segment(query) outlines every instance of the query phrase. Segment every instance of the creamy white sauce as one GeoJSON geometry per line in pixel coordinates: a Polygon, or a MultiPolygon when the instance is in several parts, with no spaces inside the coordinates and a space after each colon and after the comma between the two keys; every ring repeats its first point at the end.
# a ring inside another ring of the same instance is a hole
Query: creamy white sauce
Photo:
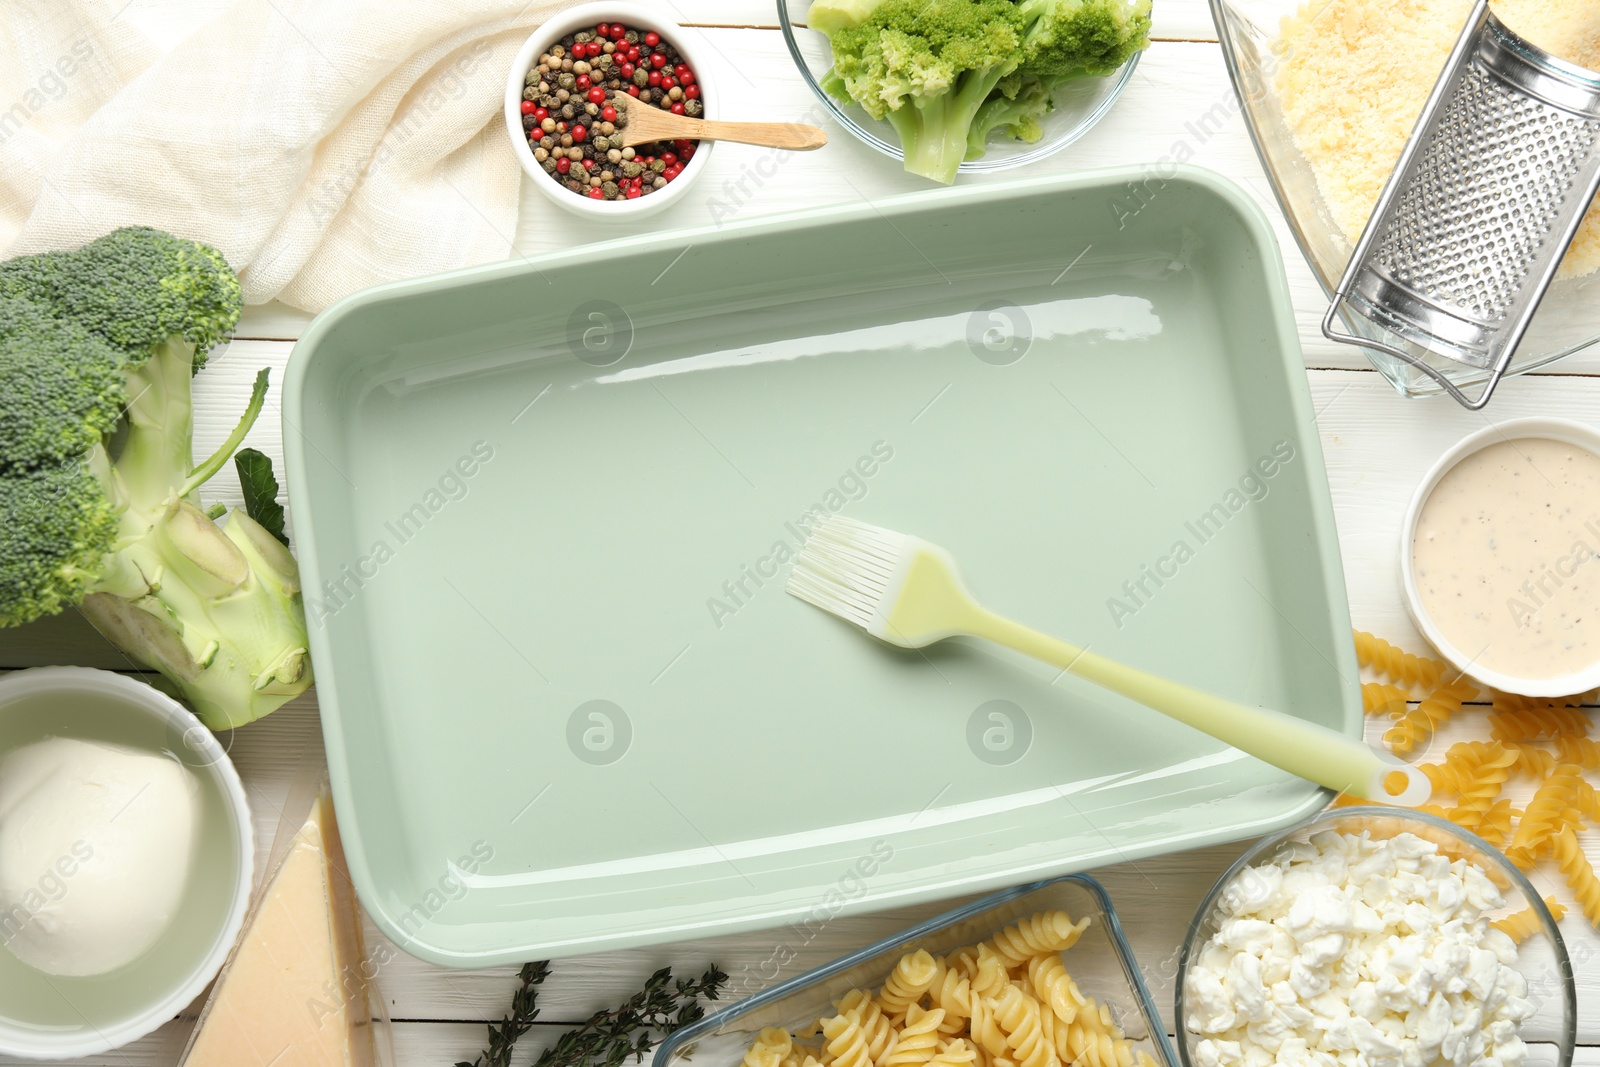
{"type": "Polygon", "coordinates": [[[1412,547],[1414,575],[1422,607],[1447,640],[1479,666],[1524,679],[1550,679],[1575,673],[1600,661],[1600,457],[1573,445],[1540,437],[1495,443],[1465,458],[1443,476],[1421,508],[1412,547]]]}

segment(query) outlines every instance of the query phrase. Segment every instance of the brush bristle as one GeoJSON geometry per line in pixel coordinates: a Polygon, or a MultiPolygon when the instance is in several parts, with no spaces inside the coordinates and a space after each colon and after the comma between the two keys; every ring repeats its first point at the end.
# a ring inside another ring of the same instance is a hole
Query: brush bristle
{"type": "Polygon", "coordinates": [[[802,551],[798,555],[786,588],[790,594],[867,629],[886,591],[908,537],[900,533],[840,516],[833,516],[817,521],[802,551]]]}

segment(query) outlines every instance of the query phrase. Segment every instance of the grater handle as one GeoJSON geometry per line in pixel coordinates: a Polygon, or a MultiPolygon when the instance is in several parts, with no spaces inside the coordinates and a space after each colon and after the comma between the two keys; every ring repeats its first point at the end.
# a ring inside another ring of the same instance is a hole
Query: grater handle
{"type": "Polygon", "coordinates": [[[1443,390],[1468,410],[1481,411],[1488,403],[1507,369],[1514,350],[1509,351],[1492,369],[1483,390],[1476,399],[1470,398],[1443,374],[1420,358],[1400,348],[1379,340],[1366,338],[1338,330],[1334,325],[1341,307],[1347,295],[1342,284],[1330,305],[1322,323],[1322,331],[1325,337],[1338,343],[1377,350],[1400,359],[1421,371],[1441,386],[1443,390]]]}

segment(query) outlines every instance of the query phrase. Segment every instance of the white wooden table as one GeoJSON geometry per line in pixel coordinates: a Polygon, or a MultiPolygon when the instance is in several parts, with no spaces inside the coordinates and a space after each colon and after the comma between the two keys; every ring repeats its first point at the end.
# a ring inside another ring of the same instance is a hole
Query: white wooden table
{"type": "MultiPolygon", "coordinates": [[[[1404,401],[1355,354],[1324,341],[1317,328],[1325,300],[1280,219],[1279,226],[1332,488],[1354,621],[1418,652],[1425,647],[1404,613],[1398,593],[1398,529],[1405,501],[1429,464],[1453,441],[1486,423],[1533,414],[1554,414],[1600,423],[1600,352],[1574,358],[1547,373],[1504,383],[1487,416],[1464,411],[1448,400],[1404,401]]],[[[1278,219],[1268,186],[1236,108],[1204,0],[1156,0],[1156,39],[1121,101],[1097,130],[1032,173],[1059,173],[1170,157],[1186,141],[1196,161],[1241,183],[1278,219]],[[1222,131],[1199,139],[1201,116],[1224,119],[1222,131]]],[[[695,195],[644,225],[667,229],[914,191],[927,187],[837,129],[825,150],[762,163],[767,150],[729,144],[717,152],[695,195]],[[733,184],[750,168],[759,175],[739,192],[733,184]]],[[[445,1067],[480,1050],[486,1023],[508,1008],[516,968],[456,971],[425,964],[398,951],[368,924],[368,946],[384,963],[378,976],[400,1067],[445,1067]]],[[[567,1024],[629,995],[652,969],[668,962],[688,973],[714,960],[733,976],[734,997],[767,984],[760,976],[781,935],[758,933],[558,961],[543,991],[541,1025],[523,1041],[523,1065],[567,1024]]],[[[718,83],[739,88],[726,99],[727,117],[817,121],[813,101],[793,70],[766,0],[647,0],[683,22],[700,26],[715,49],[718,83]]],[[[1094,871],[1108,887],[1171,1029],[1173,975],[1183,932],[1202,895],[1243,846],[1239,843],[1094,871]]],[[[208,453],[232,428],[257,368],[270,365],[276,386],[307,315],[271,304],[248,309],[234,340],[196,381],[197,453],[208,453]]],[[[308,696],[232,736],[230,750],[251,795],[264,857],[292,774],[317,730],[316,700],[308,696]]],[[[70,662],[125,670],[129,664],[73,615],[0,634],[0,669],[70,662]]],[[[943,904],[831,921],[779,976],[788,977],[950,906],[943,904]]],[[[1562,924],[1578,975],[1580,1064],[1600,1067],[1600,938],[1573,914],[1562,924]]],[[[612,236],[615,229],[557,211],[525,183],[517,251],[531,255],[612,236]]],[[[174,1064],[188,1023],[181,1019],[145,1041],[80,1063],[137,1067],[174,1064]]],[[[276,406],[273,400],[247,442],[281,461],[282,449],[276,406]]],[[[228,500],[221,479],[212,492],[228,500]]],[[[1550,1062],[1548,1047],[1534,1062],[1550,1062]]]]}

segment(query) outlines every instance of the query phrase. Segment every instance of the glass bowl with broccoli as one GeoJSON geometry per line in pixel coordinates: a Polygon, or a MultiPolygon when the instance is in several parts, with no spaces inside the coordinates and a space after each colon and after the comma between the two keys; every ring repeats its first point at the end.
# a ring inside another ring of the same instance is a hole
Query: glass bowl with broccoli
{"type": "Polygon", "coordinates": [[[826,111],[859,139],[884,154],[902,160],[907,171],[948,185],[958,174],[1009,169],[1043,159],[1079,139],[1106,114],[1126,86],[1149,39],[1151,0],[777,0],[780,28],[800,72],[826,111]]]}

